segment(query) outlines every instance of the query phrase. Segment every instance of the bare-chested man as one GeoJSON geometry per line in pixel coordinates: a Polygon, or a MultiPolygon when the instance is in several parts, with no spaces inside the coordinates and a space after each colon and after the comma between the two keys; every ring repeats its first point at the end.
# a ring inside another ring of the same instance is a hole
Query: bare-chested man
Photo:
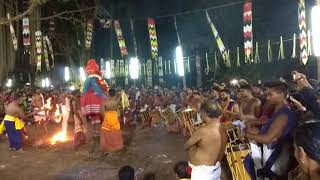
{"type": "Polygon", "coordinates": [[[257,98],[253,96],[251,90],[251,86],[249,85],[244,85],[240,87],[239,93],[240,97],[239,101],[240,105],[240,112],[241,112],[245,119],[240,119],[243,120],[247,120],[256,119],[256,120],[260,117],[261,113],[261,101],[257,98]]]}
{"type": "Polygon", "coordinates": [[[34,119],[36,123],[37,133],[37,137],[40,138],[48,134],[46,118],[46,114],[45,103],[43,95],[41,91],[41,89],[37,89],[35,94],[33,95],[31,103],[34,109],[34,119]],[[41,133],[41,126],[43,126],[44,132],[45,133],[41,133]]]}
{"type": "Polygon", "coordinates": [[[185,144],[185,148],[188,152],[188,154],[190,161],[190,165],[192,168],[191,180],[219,180],[221,173],[220,161],[224,155],[224,151],[227,141],[227,137],[226,133],[224,129],[219,122],[219,118],[221,114],[221,109],[218,103],[213,103],[206,101],[202,103],[200,111],[201,117],[205,124],[205,125],[199,128],[191,137],[185,144]]]}
{"type": "Polygon", "coordinates": [[[231,125],[233,120],[236,120],[228,113],[230,112],[234,113],[238,113],[239,111],[239,107],[237,103],[233,100],[231,99],[230,94],[231,93],[229,89],[225,88],[220,90],[220,99],[219,103],[222,109],[222,114],[220,118],[220,122],[224,125],[231,125]]]}
{"type": "Polygon", "coordinates": [[[23,101],[23,97],[18,97],[14,97],[14,99],[11,103],[10,102],[6,108],[6,114],[2,123],[0,126],[1,128],[0,129],[5,130],[8,136],[10,150],[15,151],[24,151],[22,150],[23,132],[24,124],[22,120],[23,119],[25,120],[27,117],[21,105],[23,101]]]}

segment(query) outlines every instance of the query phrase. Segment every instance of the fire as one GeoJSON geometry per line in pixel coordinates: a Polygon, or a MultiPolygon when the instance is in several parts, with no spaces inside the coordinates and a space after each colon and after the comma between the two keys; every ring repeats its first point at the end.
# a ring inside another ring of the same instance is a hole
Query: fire
{"type": "Polygon", "coordinates": [[[61,132],[63,131],[56,133],[51,139],[50,141],[52,145],[56,144],[58,142],[64,142],[68,141],[67,137],[66,132],[61,132]]]}

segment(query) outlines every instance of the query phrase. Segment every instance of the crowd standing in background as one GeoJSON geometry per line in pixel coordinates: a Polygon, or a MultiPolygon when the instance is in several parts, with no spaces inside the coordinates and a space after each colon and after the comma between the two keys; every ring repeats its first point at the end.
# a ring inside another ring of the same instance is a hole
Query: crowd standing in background
{"type": "MultiPolygon", "coordinates": [[[[233,83],[214,84],[208,89],[169,89],[158,87],[153,89],[133,88],[125,90],[119,89],[110,89],[102,108],[100,123],[100,150],[105,153],[111,153],[121,151],[123,144],[121,132],[121,126],[134,126],[141,123],[143,128],[154,128],[165,126],[168,131],[183,135],[188,139],[184,147],[187,152],[188,159],[177,163],[173,168],[177,179],[208,180],[220,179],[221,173],[221,164],[229,162],[226,152],[232,149],[229,131],[237,127],[240,131],[237,138],[249,145],[250,155],[245,157],[242,163],[251,179],[267,178],[274,179],[319,179],[319,166],[320,158],[319,154],[320,110],[318,83],[310,83],[304,74],[294,71],[290,80],[271,82],[263,84],[250,84],[243,80],[233,83]],[[194,111],[192,118],[195,131],[191,131],[178,120],[181,109],[194,111]],[[163,114],[166,110],[172,113],[173,122],[168,122],[163,114]],[[159,116],[152,115],[150,121],[143,117],[143,112],[159,113],[159,116]],[[128,105],[124,105],[123,101],[128,101],[128,105]],[[125,94],[127,99],[123,99],[125,94]]],[[[50,130],[47,123],[62,123],[62,131],[67,131],[68,120],[73,119],[75,124],[74,144],[76,149],[82,144],[90,141],[91,137],[92,125],[98,124],[91,122],[80,110],[80,91],[47,90],[33,89],[28,86],[22,89],[3,89],[0,94],[0,112],[2,123],[1,134],[7,133],[9,141],[10,150],[19,151],[23,149],[23,139],[29,138],[26,124],[36,124],[37,130],[36,145],[40,145],[50,130]]],[[[132,180],[135,176],[135,170],[129,166],[125,166],[119,172],[119,180],[132,180]]],[[[149,175],[149,179],[156,178],[156,175],[149,175]]]]}

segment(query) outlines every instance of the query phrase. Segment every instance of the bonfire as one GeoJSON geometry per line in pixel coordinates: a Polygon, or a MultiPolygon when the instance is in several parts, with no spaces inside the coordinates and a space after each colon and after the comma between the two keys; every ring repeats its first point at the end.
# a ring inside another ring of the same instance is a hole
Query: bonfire
{"type": "Polygon", "coordinates": [[[59,142],[64,142],[68,141],[67,135],[66,132],[61,131],[61,132],[56,133],[50,140],[51,144],[54,145],[58,143],[59,142]]]}

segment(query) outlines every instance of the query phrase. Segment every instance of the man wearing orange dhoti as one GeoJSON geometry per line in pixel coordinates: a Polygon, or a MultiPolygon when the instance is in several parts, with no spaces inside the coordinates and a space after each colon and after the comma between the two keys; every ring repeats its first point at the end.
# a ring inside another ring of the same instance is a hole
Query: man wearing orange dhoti
{"type": "Polygon", "coordinates": [[[116,91],[112,89],[109,92],[109,97],[107,97],[102,109],[103,122],[101,127],[100,144],[101,150],[106,153],[109,153],[118,152],[123,149],[123,145],[122,132],[120,127],[120,123],[118,117],[117,109],[120,102],[120,98],[116,96],[116,91]]]}

